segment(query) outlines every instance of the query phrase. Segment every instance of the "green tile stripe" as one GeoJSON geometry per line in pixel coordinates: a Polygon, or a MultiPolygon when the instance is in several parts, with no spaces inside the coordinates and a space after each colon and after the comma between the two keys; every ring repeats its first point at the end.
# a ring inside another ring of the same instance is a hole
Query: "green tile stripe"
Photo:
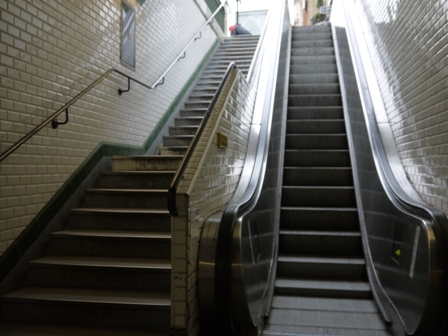
{"type": "Polygon", "coordinates": [[[103,157],[118,155],[142,155],[146,153],[153,143],[198,75],[219,42],[218,37],[193,73],[189,78],[159,121],[142,146],[134,146],[102,142],[93,151],[56,193],[3,254],[0,258],[0,282],[4,280],[9,273],[28,249],[37,239],[57,213],[61,207],[65,204],[72,194],[81,184],[103,157]]]}
{"type": "MultiPolygon", "coordinates": [[[[225,34],[225,8],[223,8],[216,14],[215,18],[223,33],[225,34]]],[[[220,5],[221,4],[216,1],[218,0],[205,0],[205,1],[211,12],[213,14],[220,5]]],[[[202,10],[201,6],[197,3],[197,0],[194,0],[194,1],[203,15],[206,20],[210,19],[209,18],[202,10]]],[[[212,25],[209,26],[212,28],[217,35],[217,33],[212,25]]]]}

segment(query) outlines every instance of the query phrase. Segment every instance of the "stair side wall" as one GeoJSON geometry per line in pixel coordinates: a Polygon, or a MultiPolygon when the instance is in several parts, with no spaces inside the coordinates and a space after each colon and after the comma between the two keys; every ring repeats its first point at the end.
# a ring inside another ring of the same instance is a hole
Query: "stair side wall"
{"type": "MultiPolygon", "coordinates": [[[[120,63],[121,1],[111,0],[67,2],[13,0],[0,3],[1,14],[0,25],[1,86],[0,90],[1,140],[0,149],[2,153],[16,141],[91,83],[112,66],[146,84],[152,85],[206,21],[203,1],[188,0],[174,4],[150,1],[132,1],[136,14],[136,63],[135,72],[120,63]]],[[[177,63],[165,79],[165,84],[151,91],[132,82],[130,92],[119,96],[116,89],[128,87],[126,78],[112,74],[69,109],[69,123],[54,130],[49,127],[45,128],[14,154],[1,163],[0,171],[0,255],[9,247],[13,248],[14,261],[24,253],[24,247],[15,243],[17,238],[77,169],[101,143],[115,144],[125,151],[141,150],[167,110],[188,81],[218,38],[215,28],[207,27],[200,38],[189,48],[186,58],[177,63]]],[[[104,151],[104,155],[112,155],[114,151],[104,151]]],[[[1,267],[2,276],[9,269],[1,267]]]]}

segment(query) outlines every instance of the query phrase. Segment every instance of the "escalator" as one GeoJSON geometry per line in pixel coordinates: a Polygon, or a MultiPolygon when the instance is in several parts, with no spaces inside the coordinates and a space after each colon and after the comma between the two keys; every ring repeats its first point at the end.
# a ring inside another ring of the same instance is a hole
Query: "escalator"
{"type": "Polygon", "coordinates": [[[278,262],[272,307],[263,335],[278,335],[282,333],[332,335],[360,335],[368,331],[377,335],[390,335],[376,307],[368,281],[362,246],[351,166],[331,30],[329,26],[314,27],[293,27],[290,78],[284,162],[278,262]]]}
{"type": "Polygon", "coordinates": [[[442,336],[447,334],[444,320],[447,313],[447,260],[448,222],[446,216],[439,210],[417,201],[404,191],[402,184],[406,178],[390,167],[390,144],[384,144],[376,118],[370,83],[364,70],[366,55],[361,56],[356,35],[362,33],[353,28],[356,12],[348,17],[349,10],[343,1],[334,1],[332,15],[340,20],[327,26],[290,28],[287,6],[279,9],[279,24],[274,29],[279,45],[265,37],[264,48],[274,55],[271,66],[277,70],[267,75],[267,82],[275,84],[258,94],[265,105],[259,124],[253,122],[254,145],[248,149],[249,162],[243,171],[239,188],[225,210],[209,218],[204,226],[201,241],[199,267],[199,295],[207,293],[208,300],[199,300],[203,322],[214,321],[205,334],[240,335],[332,336],[337,335],[387,336],[391,335],[442,336]]]}

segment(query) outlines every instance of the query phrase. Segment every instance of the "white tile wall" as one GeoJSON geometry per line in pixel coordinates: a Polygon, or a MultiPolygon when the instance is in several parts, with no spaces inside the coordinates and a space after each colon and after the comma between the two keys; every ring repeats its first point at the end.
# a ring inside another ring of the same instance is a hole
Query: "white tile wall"
{"type": "MultiPolygon", "coordinates": [[[[0,149],[2,153],[9,147],[111,67],[126,73],[145,83],[152,85],[206,21],[197,5],[204,7],[204,1],[184,0],[165,1],[159,0],[148,0],[141,6],[134,0],[130,1],[136,9],[136,68],[135,72],[120,65],[120,22],[121,0],[0,0],[0,149]]],[[[0,255],[5,250],[98,144],[102,142],[141,146],[216,39],[216,35],[209,26],[202,35],[189,49],[186,58],[178,62],[166,78],[164,85],[150,91],[133,83],[130,92],[118,97],[117,89],[126,87],[126,80],[113,73],[70,109],[70,122],[56,130],[47,127],[11,156],[0,164],[0,255]]]]}
{"type": "Polygon", "coordinates": [[[256,90],[249,90],[249,85],[240,72],[233,71],[212,114],[199,144],[205,150],[195,151],[182,181],[178,189],[179,198],[178,205],[183,204],[187,211],[173,220],[173,257],[175,261],[173,268],[173,289],[179,293],[184,293],[178,301],[173,313],[174,325],[179,327],[186,326],[190,335],[196,335],[199,331],[199,315],[197,297],[197,269],[199,242],[199,238],[203,224],[208,217],[224,209],[232,197],[238,184],[245,160],[256,90]],[[217,132],[221,132],[228,136],[228,149],[217,148],[217,132]],[[185,268],[184,259],[188,259],[187,270],[185,268]],[[176,259],[179,263],[180,270],[176,268],[176,259]],[[222,98],[228,92],[228,99],[222,98]],[[177,326],[176,323],[185,323],[177,326]]]}
{"type": "Polygon", "coordinates": [[[375,71],[399,152],[409,179],[424,201],[441,209],[448,215],[448,46],[448,1],[390,0],[362,0],[356,2],[375,71]]]}

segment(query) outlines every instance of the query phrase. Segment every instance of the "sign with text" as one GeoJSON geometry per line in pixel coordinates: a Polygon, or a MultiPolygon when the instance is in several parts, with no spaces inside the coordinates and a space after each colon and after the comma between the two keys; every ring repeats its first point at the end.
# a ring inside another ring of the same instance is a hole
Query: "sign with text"
{"type": "Polygon", "coordinates": [[[330,14],[331,12],[331,6],[327,6],[329,7],[320,7],[320,13],[323,14],[330,14]]]}

